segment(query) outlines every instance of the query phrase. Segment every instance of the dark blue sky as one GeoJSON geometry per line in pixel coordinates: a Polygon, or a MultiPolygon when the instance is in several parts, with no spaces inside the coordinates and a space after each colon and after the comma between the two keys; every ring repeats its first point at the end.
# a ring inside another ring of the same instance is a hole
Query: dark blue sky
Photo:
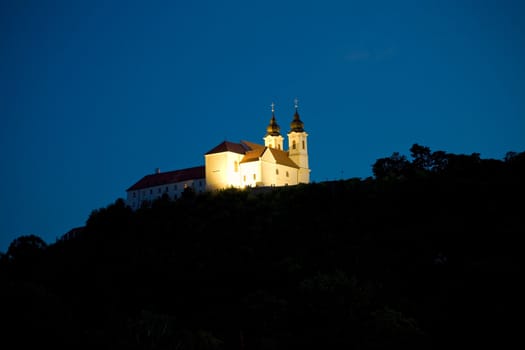
{"type": "Polygon", "coordinates": [[[451,153],[480,153],[482,158],[503,159],[507,151],[525,152],[525,2],[500,0],[324,1],[153,1],[39,1],[22,0],[0,2],[0,168],[1,172],[0,251],[5,252],[10,242],[21,235],[36,234],[50,243],[73,227],[84,225],[92,210],[103,207],[126,195],[125,189],[157,167],[167,171],[204,164],[204,153],[226,139],[235,142],[245,140],[261,143],[271,116],[270,104],[275,101],[277,121],[285,135],[293,118],[293,98],[299,98],[299,111],[309,136],[311,179],[316,182],[344,178],[372,176],[371,167],[375,160],[397,152],[409,156],[410,145],[415,143],[451,153]]]}

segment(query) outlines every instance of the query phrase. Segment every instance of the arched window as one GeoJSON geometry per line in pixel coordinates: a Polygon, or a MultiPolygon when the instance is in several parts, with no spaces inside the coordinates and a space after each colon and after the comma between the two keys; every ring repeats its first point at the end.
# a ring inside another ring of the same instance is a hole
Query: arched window
{"type": "Polygon", "coordinates": [[[276,169],[276,175],[280,174],[279,173],[279,169],[276,169]]]}
{"type": "Polygon", "coordinates": [[[305,142],[306,141],[302,140],[302,148],[304,151],[305,147],[305,142]]]}
{"type": "Polygon", "coordinates": [[[238,161],[234,161],[234,172],[238,172],[238,161]]]}
{"type": "Polygon", "coordinates": [[[292,149],[294,149],[295,151],[296,147],[296,142],[297,141],[293,140],[292,145],[292,149]]]}

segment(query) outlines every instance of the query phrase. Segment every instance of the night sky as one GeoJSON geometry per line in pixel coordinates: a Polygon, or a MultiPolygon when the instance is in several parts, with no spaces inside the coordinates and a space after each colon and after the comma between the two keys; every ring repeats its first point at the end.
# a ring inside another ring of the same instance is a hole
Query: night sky
{"type": "Polygon", "coordinates": [[[503,159],[507,151],[525,152],[525,2],[500,0],[332,1],[205,1],[127,1],[95,0],[80,1],[0,0],[0,187],[0,252],[5,252],[10,242],[21,235],[36,234],[50,244],[73,227],[84,225],[91,212],[126,196],[125,189],[156,168],[166,171],[204,165],[204,154],[221,142],[246,140],[262,144],[274,101],[276,118],[285,139],[294,113],[294,99],[298,98],[300,115],[307,132],[312,182],[372,176],[372,163],[395,152],[410,156],[409,148],[415,143],[437,150],[459,154],[479,153],[482,158],[503,159]]]}

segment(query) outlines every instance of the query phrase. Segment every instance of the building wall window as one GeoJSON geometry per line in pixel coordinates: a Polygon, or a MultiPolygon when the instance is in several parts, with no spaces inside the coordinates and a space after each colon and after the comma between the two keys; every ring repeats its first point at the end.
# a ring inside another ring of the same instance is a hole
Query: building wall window
{"type": "Polygon", "coordinates": [[[302,148],[304,151],[305,147],[305,142],[303,139],[302,144],[302,148]]]}
{"type": "Polygon", "coordinates": [[[253,174],[253,180],[256,180],[256,174],[253,174]]]}
{"type": "Polygon", "coordinates": [[[276,175],[280,174],[279,173],[279,169],[276,169],[276,175]]]}
{"type": "Polygon", "coordinates": [[[286,171],[286,177],[289,177],[289,173],[290,172],[286,171]]]}
{"type": "Polygon", "coordinates": [[[294,149],[295,151],[296,147],[296,142],[294,139],[292,142],[292,149],[294,149]]]}
{"type": "Polygon", "coordinates": [[[238,162],[236,161],[234,161],[234,172],[238,172],[238,162]]]}

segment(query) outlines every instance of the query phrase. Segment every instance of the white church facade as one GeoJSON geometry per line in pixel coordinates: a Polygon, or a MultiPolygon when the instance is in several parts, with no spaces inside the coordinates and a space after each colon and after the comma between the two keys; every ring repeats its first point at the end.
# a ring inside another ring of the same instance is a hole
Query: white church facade
{"type": "Polygon", "coordinates": [[[204,154],[205,165],[191,168],[165,172],[158,170],[153,174],[147,175],[126,190],[127,194],[126,202],[131,208],[136,209],[165,195],[172,199],[179,199],[185,189],[190,188],[196,193],[231,188],[276,187],[301,184],[310,182],[310,172],[308,156],[308,135],[300,118],[296,101],[294,114],[287,134],[288,150],[285,150],[284,140],[275,117],[274,105],[272,103],[272,115],[264,139],[264,145],[246,141],[234,142],[224,141],[204,154]]]}

